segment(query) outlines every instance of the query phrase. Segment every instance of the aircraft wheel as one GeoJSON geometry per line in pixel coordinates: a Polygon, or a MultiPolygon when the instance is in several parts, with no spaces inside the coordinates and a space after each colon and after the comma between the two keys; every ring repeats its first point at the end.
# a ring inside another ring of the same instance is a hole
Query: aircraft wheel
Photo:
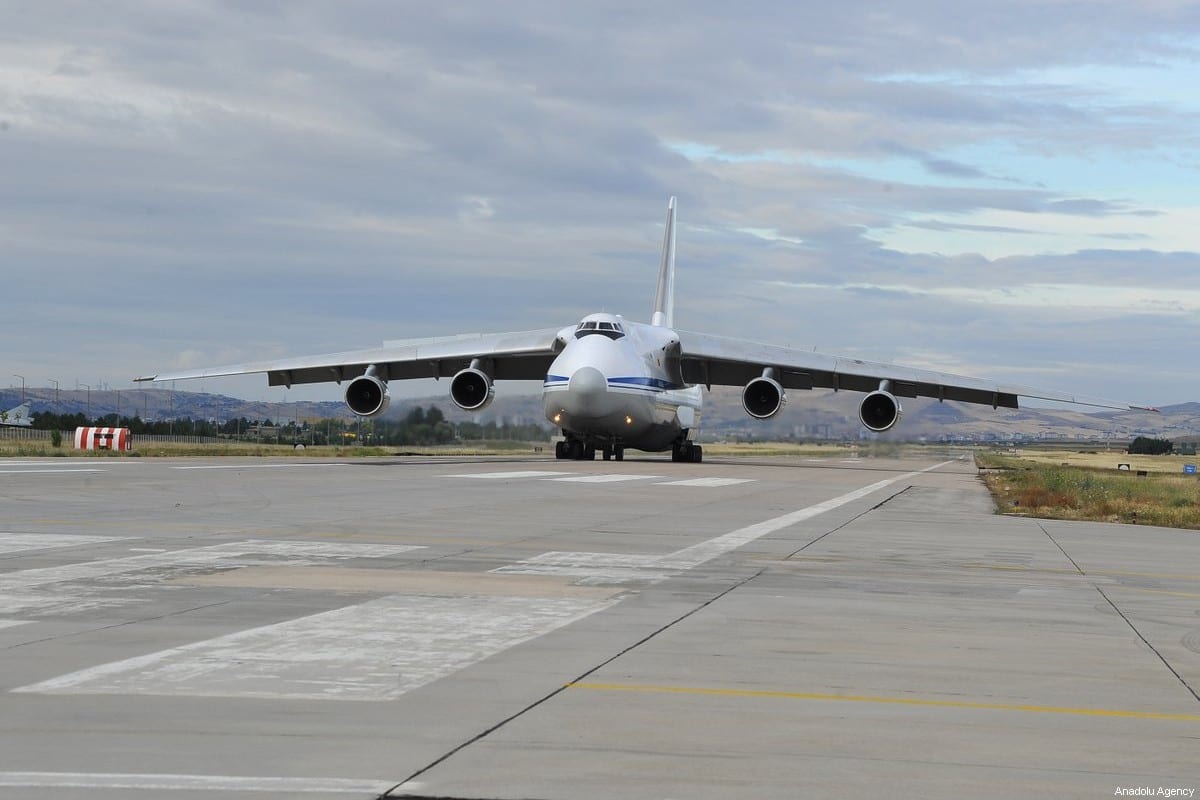
{"type": "Polygon", "coordinates": [[[566,441],[559,441],[555,443],[555,455],[556,459],[562,460],[567,458],[566,447],[566,441]]]}
{"type": "Polygon", "coordinates": [[[623,461],[624,457],[624,448],[618,447],[614,449],[614,456],[617,461],[623,461]]]}
{"type": "Polygon", "coordinates": [[[605,446],[602,451],[602,456],[603,460],[608,461],[612,459],[613,455],[613,450],[611,447],[605,446]]]}
{"type": "Polygon", "coordinates": [[[585,447],[582,452],[581,459],[590,461],[595,460],[596,455],[596,451],[594,447],[585,447]]]}
{"type": "Polygon", "coordinates": [[[691,448],[691,461],[694,463],[701,463],[702,461],[703,451],[701,446],[697,445],[693,445],[691,448]]]}

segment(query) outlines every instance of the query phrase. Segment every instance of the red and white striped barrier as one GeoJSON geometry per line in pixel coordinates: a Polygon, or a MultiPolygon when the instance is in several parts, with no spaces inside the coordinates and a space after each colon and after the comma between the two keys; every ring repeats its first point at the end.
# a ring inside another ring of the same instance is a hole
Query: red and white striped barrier
{"type": "Polygon", "coordinates": [[[115,450],[126,451],[132,449],[131,433],[129,428],[106,427],[76,427],[74,435],[74,445],[76,449],[85,450],[115,450]]]}

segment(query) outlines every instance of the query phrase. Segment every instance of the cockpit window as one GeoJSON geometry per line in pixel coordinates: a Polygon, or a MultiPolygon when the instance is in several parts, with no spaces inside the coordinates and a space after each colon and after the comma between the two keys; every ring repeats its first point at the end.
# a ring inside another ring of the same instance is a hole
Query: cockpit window
{"type": "Polygon", "coordinates": [[[575,335],[576,339],[591,335],[603,335],[614,340],[624,337],[624,331],[619,323],[603,321],[586,320],[578,324],[575,335]]]}

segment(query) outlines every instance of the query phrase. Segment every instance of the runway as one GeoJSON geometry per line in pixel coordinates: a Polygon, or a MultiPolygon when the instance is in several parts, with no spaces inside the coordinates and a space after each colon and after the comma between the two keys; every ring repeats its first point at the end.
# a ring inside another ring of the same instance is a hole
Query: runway
{"type": "Polygon", "coordinates": [[[1112,797],[1120,790],[1200,790],[1200,533],[1148,527],[1038,521],[996,516],[969,460],[934,456],[924,459],[731,459],[679,465],[662,458],[571,463],[545,459],[31,459],[0,463],[0,798],[374,797],[509,798],[1112,797]]]}

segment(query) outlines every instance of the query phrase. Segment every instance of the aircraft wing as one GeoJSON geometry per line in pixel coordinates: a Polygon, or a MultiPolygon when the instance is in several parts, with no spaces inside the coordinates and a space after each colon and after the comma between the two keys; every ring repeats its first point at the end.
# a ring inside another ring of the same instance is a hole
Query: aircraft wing
{"type": "Polygon", "coordinates": [[[164,373],[135,378],[134,381],[165,381],[260,373],[266,373],[270,386],[344,381],[362,375],[370,365],[376,365],[376,373],[382,380],[395,380],[452,376],[477,358],[489,360],[492,378],[506,380],[543,380],[555,355],[562,346],[557,337],[560,328],[489,334],[472,334],[385,342],[378,348],[164,373]]]}
{"type": "Polygon", "coordinates": [[[1124,410],[1158,410],[1124,403],[1060,392],[1003,384],[994,381],[838,356],[711,335],[677,331],[680,343],[679,360],[683,381],[690,384],[742,386],[763,374],[764,368],[773,367],[778,371],[776,379],[786,389],[828,388],[864,392],[879,390],[881,381],[890,381],[890,393],[898,397],[924,397],[989,405],[995,407],[1018,408],[1018,397],[1022,397],[1124,410]]]}

